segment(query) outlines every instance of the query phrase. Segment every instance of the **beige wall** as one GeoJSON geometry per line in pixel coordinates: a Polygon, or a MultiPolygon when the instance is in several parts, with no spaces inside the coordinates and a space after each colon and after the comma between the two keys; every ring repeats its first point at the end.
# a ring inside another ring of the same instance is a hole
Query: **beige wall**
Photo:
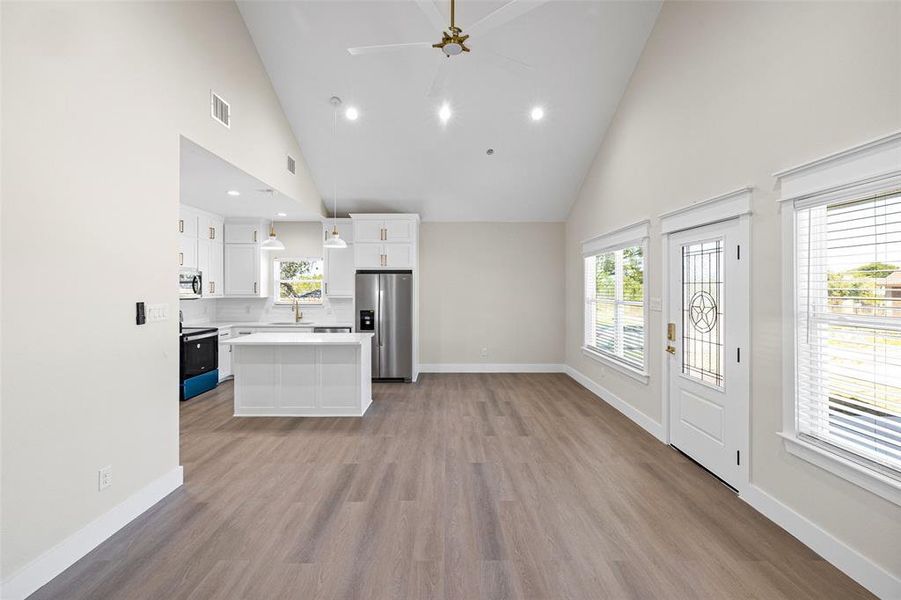
{"type": "Polygon", "coordinates": [[[747,185],[754,185],[752,232],[752,381],[751,466],[752,482],[894,574],[901,576],[901,508],[785,453],[776,432],[781,429],[781,396],[780,293],[780,227],[772,173],[901,129],[901,3],[853,3],[667,2],[566,224],[566,362],[657,421],[661,421],[660,354],[664,334],[660,312],[651,312],[650,355],[651,384],[643,386],[584,357],[580,354],[582,310],[580,240],[647,218],[652,218],[649,267],[650,296],[661,297],[661,255],[658,214],[747,185]]]}
{"type": "Polygon", "coordinates": [[[178,465],[178,380],[176,266],[179,145],[181,133],[259,179],[300,201],[310,213],[322,207],[293,135],[234,3],[80,3],[2,2],[2,351],[2,576],[5,581],[22,566],[178,465]],[[166,322],[135,326],[135,302],[167,303],[173,316],[166,322]],[[228,130],[209,118],[210,88],[231,102],[234,126],[228,130]],[[97,470],[107,464],[113,467],[113,487],[98,493],[97,470]],[[298,158],[298,175],[292,177],[285,169],[286,152],[298,158]]]}
{"type": "Polygon", "coordinates": [[[563,248],[564,228],[562,223],[472,223],[426,222],[421,224],[420,247],[421,282],[420,293],[421,363],[426,364],[515,363],[538,364],[561,364],[563,357],[563,248]],[[480,357],[482,347],[488,349],[488,357],[480,357]]]}
{"type": "Polygon", "coordinates": [[[323,257],[323,223],[317,222],[275,222],[275,226],[278,239],[286,246],[284,251],[273,251],[269,253],[273,259],[280,258],[323,257]]]}

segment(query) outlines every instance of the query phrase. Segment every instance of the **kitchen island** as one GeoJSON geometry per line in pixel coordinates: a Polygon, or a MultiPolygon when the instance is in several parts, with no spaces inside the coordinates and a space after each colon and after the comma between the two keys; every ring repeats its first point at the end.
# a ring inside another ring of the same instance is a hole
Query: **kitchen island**
{"type": "Polygon", "coordinates": [[[232,348],[232,365],[234,373],[234,416],[353,416],[360,417],[365,413],[371,402],[371,333],[255,333],[227,341],[232,348]]]}

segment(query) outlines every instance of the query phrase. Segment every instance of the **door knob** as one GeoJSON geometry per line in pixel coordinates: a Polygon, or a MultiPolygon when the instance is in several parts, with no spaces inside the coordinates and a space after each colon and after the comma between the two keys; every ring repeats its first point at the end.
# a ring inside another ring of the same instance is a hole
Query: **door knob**
{"type": "Polygon", "coordinates": [[[676,353],[676,349],[674,346],[668,345],[667,344],[666,351],[667,352],[673,355],[676,353]]]}

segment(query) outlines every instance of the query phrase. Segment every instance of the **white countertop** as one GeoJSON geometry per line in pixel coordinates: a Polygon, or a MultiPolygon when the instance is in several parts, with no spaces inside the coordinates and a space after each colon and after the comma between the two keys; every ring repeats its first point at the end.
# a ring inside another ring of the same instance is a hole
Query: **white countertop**
{"type": "Polygon", "coordinates": [[[185,323],[185,326],[196,327],[212,327],[224,329],[232,327],[265,328],[291,328],[295,327],[300,328],[325,327],[348,327],[353,328],[353,323],[349,322],[340,322],[306,321],[298,323],[290,322],[252,322],[230,321],[218,321],[206,323],[185,323]]]}
{"type": "Polygon", "coordinates": [[[235,346],[266,346],[299,345],[323,346],[328,345],[355,345],[368,343],[374,333],[332,333],[328,334],[306,333],[295,333],[282,332],[278,333],[256,333],[221,342],[235,346]]]}

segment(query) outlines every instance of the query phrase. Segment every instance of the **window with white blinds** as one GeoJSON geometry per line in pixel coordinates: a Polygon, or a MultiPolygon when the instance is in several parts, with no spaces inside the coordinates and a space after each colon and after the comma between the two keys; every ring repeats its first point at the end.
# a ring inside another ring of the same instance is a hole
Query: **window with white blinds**
{"type": "Polygon", "coordinates": [[[797,433],[807,440],[889,476],[901,479],[901,190],[859,200],[796,209],[797,372],[795,414],[797,433]]]}
{"type": "Polygon", "coordinates": [[[645,371],[645,303],[644,250],[643,245],[637,244],[584,256],[585,321],[584,344],[587,349],[643,372],[645,371]]]}

